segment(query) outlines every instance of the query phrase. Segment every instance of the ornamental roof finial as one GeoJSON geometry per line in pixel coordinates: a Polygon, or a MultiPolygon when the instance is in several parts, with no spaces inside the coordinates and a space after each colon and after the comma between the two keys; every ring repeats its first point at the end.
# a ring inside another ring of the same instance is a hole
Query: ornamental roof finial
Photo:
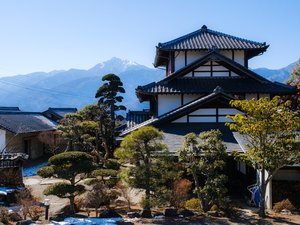
{"type": "Polygon", "coordinates": [[[201,28],[201,30],[206,31],[207,30],[207,26],[205,25],[204,24],[201,28]]]}

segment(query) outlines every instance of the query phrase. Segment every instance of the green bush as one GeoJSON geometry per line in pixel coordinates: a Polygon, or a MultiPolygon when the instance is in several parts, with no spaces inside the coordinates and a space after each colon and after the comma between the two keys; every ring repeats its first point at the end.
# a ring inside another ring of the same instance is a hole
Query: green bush
{"type": "Polygon", "coordinates": [[[187,200],[185,203],[185,208],[191,210],[200,210],[200,203],[198,198],[194,198],[187,200]]]}
{"type": "Polygon", "coordinates": [[[275,204],[273,208],[274,212],[278,213],[285,209],[291,211],[292,211],[296,209],[292,203],[291,203],[289,199],[285,199],[281,201],[276,203],[275,204]]]}

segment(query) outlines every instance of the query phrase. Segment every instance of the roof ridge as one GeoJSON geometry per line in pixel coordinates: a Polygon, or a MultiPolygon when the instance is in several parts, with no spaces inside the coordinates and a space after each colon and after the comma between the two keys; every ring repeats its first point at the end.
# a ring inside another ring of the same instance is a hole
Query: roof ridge
{"type": "Polygon", "coordinates": [[[254,41],[244,38],[239,37],[237,36],[231,35],[221,32],[209,29],[208,29],[206,25],[203,25],[200,29],[184,35],[178,38],[173,39],[173,40],[162,43],[158,43],[158,48],[172,44],[182,40],[185,39],[192,37],[197,34],[205,33],[209,33],[213,35],[222,36],[241,41],[250,43],[252,44],[266,46],[266,42],[262,42],[254,41]]]}

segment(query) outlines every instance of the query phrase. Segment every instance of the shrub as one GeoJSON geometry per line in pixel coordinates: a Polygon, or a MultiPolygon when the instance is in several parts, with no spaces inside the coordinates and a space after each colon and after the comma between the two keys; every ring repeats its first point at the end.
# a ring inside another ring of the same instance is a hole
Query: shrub
{"type": "Polygon", "coordinates": [[[275,204],[273,208],[274,212],[278,213],[285,209],[291,211],[292,211],[296,209],[292,203],[291,203],[289,199],[285,199],[281,201],[276,203],[275,204]]]}
{"type": "Polygon", "coordinates": [[[43,213],[44,211],[43,207],[35,205],[31,206],[30,206],[28,210],[28,213],[30,217],[33,221],[37,221],[43,213]]]}
{"type": "Polygon", "coordinates": [[[198,198],[194,198],[187,200],[185,203],[185,208],[191,210],[200,210],[200,203],[198,198]]]}
{"type": "Polygon", "coordinates": [[[9,224],[9,214],[7,208],[3,207],[0,206],[0,223],[9,224]]]}
{"type": "Polygon", "coordinates": [[[188,193],[191,189],[192,185],[192,182],[187,179],[182,179],[175,181],[173,184],[172,190],[171,205],[175,206],[177,208],[181,208],[183,207],[185,202],[188,198],[188,193]]]}

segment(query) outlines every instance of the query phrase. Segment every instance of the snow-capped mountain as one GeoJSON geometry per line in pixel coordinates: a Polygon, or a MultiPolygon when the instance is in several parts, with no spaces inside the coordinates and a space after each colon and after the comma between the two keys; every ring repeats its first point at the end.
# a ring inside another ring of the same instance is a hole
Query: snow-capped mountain
{"type": "MultiPolygon", "coordinates": [[[[135,88],[139,85],[144,85],[154,81],[158,81],[164,77],[164,71],[158,69],[150,68],[128,60],[124,60],[117,58],[112,59],[102,62],[87,70],[77,69],[71,69],[66,71],[62,70],[58,70],[47,73],[43,72],[39,72],[23,75],[19,75],[8,77],[4,77],[0,78],[0,106],[18,106],[25,111],[42,111],[50,107],[74,107],[81,108],[88,104],[95,103],[96,99],[94,98],[96,91],[102,83],[101,79],[104,74],[113,73],[119,75],[124,84],[125,89],[124,100],[123,104],[130,109],[139,109],[147,107],[146,105],[141,105],[135,95],[135,88]]],[[[295,67],[295,63],[279,70],[272,70],[264,68],[253,69],[255,72],[269,79],[282,82],[288,79],[292,69],[295,67]]]]}

